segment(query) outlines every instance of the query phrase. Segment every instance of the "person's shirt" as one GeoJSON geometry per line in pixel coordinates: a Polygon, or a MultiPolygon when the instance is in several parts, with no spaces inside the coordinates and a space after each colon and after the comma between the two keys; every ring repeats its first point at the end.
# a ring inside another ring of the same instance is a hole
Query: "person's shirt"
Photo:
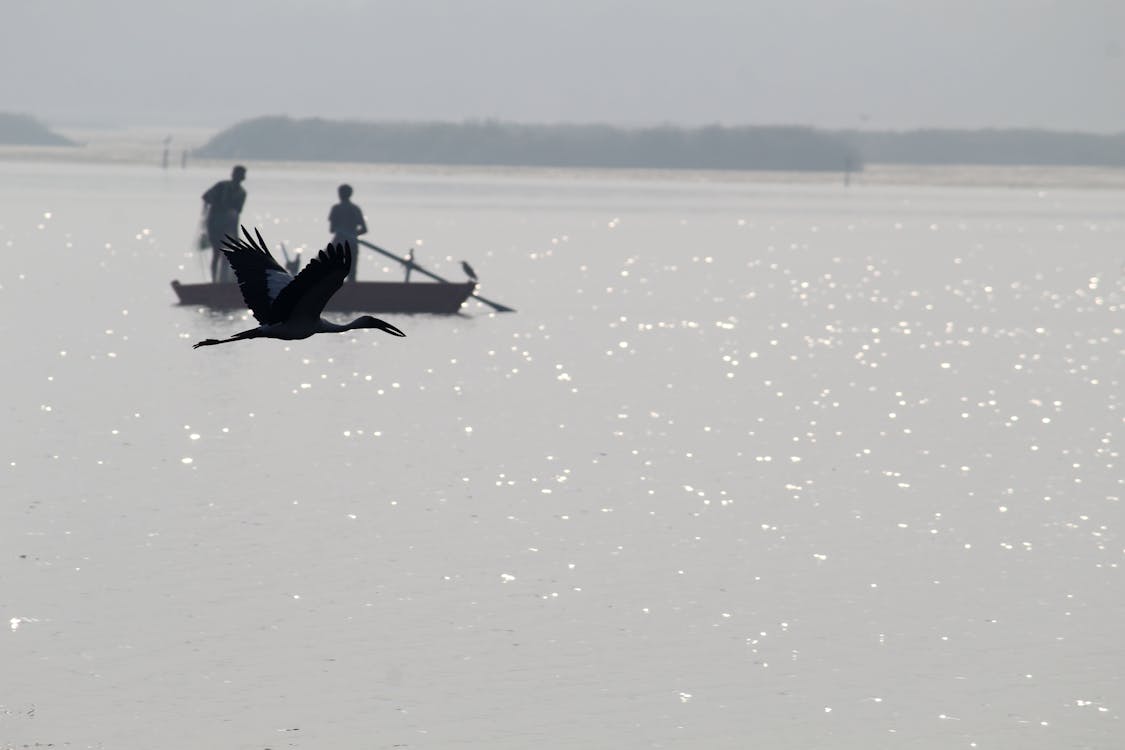
{"type": "Polygon", "coordinates": [[[350,202],[342,202],[333,206],[329,215],[330,233],[350,237],[356,237],[366,231],[365,219],[359,206],[350,202]]]}
{"type": "Polygon", "coordinates": [[[246,191],[237,183],[232,180],[225,180],[217,183],[204,193],[201,199],[211,207],[208,214],[208,223],[228,225],[232,223],[236,225],[247,196],[246,191]]]}

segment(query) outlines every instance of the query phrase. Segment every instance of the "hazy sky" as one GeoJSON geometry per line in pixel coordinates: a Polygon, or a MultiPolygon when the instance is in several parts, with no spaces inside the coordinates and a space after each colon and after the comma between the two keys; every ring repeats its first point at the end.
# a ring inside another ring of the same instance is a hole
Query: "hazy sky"
{"type": "Polygon", "coordinates": [[[1125,132],[1125,0],[344,0],[205,0],[172,3],[153,0],[0,0],[0,110],[35,114],[51,124],[224,125],[261,113],[375,120],[495,118],[528,122],[791,124],[877,128],[1022,126],[1125,132]]]}

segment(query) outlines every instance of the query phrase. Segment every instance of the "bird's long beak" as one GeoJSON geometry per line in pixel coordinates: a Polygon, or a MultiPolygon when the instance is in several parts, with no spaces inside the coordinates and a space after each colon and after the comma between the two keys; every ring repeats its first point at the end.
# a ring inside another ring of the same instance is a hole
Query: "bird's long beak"
{"type": "Polygon", "coordinates": [[[392,335],[405,338],[406,334],[393,325],[382,320],[378,320],[378,328],[392,335]]]}

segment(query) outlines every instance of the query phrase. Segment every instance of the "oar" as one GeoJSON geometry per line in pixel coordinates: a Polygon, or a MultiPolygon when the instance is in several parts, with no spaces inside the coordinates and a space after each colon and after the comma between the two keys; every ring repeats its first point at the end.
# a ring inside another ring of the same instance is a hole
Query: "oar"
{"type": "MultiPolygon", "coordinates": [[[[402,264],[409,269],[413,269],[426,276],[443,283],[452,283],[446,279],[423,268],[412,260],[408,260],[382,248],[359,238],[358,243],[373,250],[402,264]]],[[[514,312],[514,309],[487,299],[474,293],[470,295],[479,301],[488,305],[498,312],[514,312]]]]}

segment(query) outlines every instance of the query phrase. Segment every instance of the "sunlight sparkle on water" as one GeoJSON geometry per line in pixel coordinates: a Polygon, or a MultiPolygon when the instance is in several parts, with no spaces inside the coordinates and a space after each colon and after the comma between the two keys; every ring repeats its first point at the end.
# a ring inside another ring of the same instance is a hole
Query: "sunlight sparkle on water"
{"type": "MultiPolygon", "coordinates": [[[[411,338],[388,342],[365,333],[192,350],[189,343],[251,325],[249,316],[173,306],[167,281],[206,273],[180,228],[210,172],[52,167],[49,198],[11,167],[3,234],[42,239],[40,251],[0,282],[4,301],[42,321],[39,331],[9,330],[14,359],[0,514],[12,647],[4,672],[52,723],[27,742],[116,745],[158,727],[212,746],[288,726],[293,704],[303,706],[299,735],[339,746],[372,732],[401,745],[424,729],[438,746],[472,738],[502,748],[542,735],[577,746],[678,743],[686,747],[735,746],[749,736],[878,748],[890,733],[947,748],[999,737],[1018,747],[1113,746],[1123,691],[1112,663],[1120,622],[1121,257],[1125,205],[1115,191],[932,188],[762,183],[747,177],[426,173],[368,168],[349,173],[391,247],[426,246],[422,263],[454,278],[465,258],[517,314],[491,315],[474,301],[460,317],[406,316],[411,338]],[[140,202],[145,226],[110,218],[124,198],[140,202]],[[14,615],[52,613],[49,630],[14,615]],[[274,691],[279,654],[291,679],[274,691]],[[229,716],[217,729],[190,716],[229,716]],[[89,718],[139,715],[120,726],[89,718]]],[[[351,164],[326,177],[318,167],[258,165],[245,217],[297,248],[323,239],[325,204],[351,164]]],[[[361,279],[402,278],[370,257],[360,267],[361,279]]]]}

